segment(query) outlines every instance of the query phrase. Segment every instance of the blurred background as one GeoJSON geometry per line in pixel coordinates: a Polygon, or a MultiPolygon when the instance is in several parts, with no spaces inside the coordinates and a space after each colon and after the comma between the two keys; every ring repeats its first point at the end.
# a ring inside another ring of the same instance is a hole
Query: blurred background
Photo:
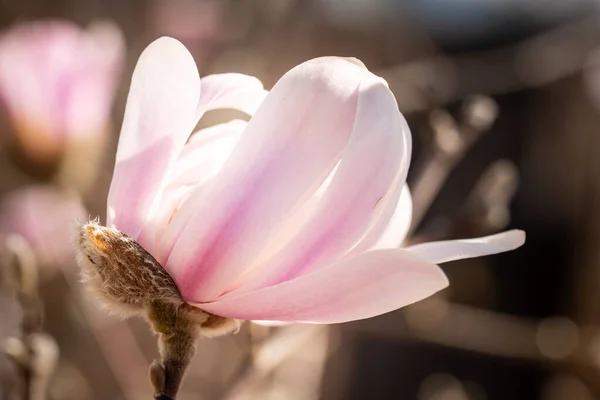
{"type": "MultiPolygon", "coordinates": [[[[383,399],[447,400],[500,400],[511,399],[574,400],[600,399],[600,76],[600,2],[593,0],[116,0],[4,0],[0,2],[0,172],[0,341],[0,399],[5,400],[144,400],[152,397],[146,369],[156,354],[156,342],[142,320],[122,321],[99,310],[78,284],[69,235],[74,220],[105,215],[105,204],[131,72],[144,46],[163,34],[180,39],[193,53],[202,75],[218,72],[240,72],[258,76],[269,89],[285,71],[310,58],[326,55],[355,56],[388,81],[412,130],[415,147],[409,179],[415,203],[415,219],[410,242],[469,237],[516,227],[527,231],[527,244],[507,254],[444,264],[452,285],[440,294],[402,310],[368,320],[330,326],[259,327],[247,323],[238,335],[201,341],[180,395],[181,400],[219,399],[352,400],[383,399]]],[[[210,113],[199,124],[208,125],[225,116],[210,113]]]]}

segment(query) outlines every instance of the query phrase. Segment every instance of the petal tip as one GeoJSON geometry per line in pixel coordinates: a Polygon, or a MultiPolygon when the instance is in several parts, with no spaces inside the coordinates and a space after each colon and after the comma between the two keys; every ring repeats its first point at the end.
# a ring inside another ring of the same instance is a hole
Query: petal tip
{"type": "Polygon", "coordinates": [[[171,57],[188,57],[193,60],[193,57],[183,43],[176,39],[172,37],[166,36],[162,36],[150,43],[145,49],[144,53],[159,53],[168,60],[171,57]]]}
{"type": "Polygon", "coordinates": [[[440,269],[440,285],[438,291],[440,291],[450,286],[450,282],[447,275],[440,269]]]}
{"type": "Polygon", "coordinates": [[[502,243],[506,246],[508,250],[512,250],[516,249],[520,247],[525,244],[526,238],[526,232],[522,230],[516,229],[505,232],[502,236],[502,243]]]}
{"type": "Polygon", "coordinates": [[[365,69],[368,69],[364,63],[359,59],[354,57],[346,57],[345,60],[351,63],[361,67],[365,69]]]}
{"type": "Polygon", "coordinates": [[[450,283],[448,276],[445,273],[442,268],[434,264],[429,264],[435,268],[435,272],[431,274],[430,278],[431,280],[431,287],[430,285],[431,293],[427,297],[431,296],[438,292],[443,290],[448,287],[449,287],[450,283]]]}

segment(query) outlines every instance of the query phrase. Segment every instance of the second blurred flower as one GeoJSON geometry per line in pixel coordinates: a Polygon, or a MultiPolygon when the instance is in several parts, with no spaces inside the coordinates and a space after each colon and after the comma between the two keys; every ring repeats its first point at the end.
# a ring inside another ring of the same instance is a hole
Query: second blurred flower
{"type": "Polygon", "coordinates": [[[47,169],[60,163],[70,144],[100,140],[109,125],[110,112],[123,64],[125,47],[123,38],[119,30],[110,22],[95,23],[85,30],[67,21],[51,20],[31,22],[16,26],[0,36],[0,97],[13,129],[16,148],[27,163],[47,169]]]}

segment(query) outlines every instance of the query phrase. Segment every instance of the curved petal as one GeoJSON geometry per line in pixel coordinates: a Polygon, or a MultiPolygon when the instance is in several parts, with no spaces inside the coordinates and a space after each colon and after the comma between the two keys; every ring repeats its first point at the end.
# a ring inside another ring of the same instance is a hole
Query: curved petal
{"type": "Polygon", "coordinates": [[[275,284],[288,280],[330,263],[347,253],[385,214],[386,207],[384,203],[395,190],[394,183],[403,183],[407,173],[410,159],[410,134],[393,96],[385,84],[365,81],[361,85],[358,106],[351,139],[343,155],[338,169],[324,195],[317,210],[294,238],[270,261],[249,271],[250,275],[238,290],[244,291],[275,284]]]}
{"type": "Polygon", "coordinates": [[[236,144],[247,125],[247,121],[237,120],[228,122],[203,129],[195,133],[190,139],[180,154],[169,174],[168,182],[162,191],[162,199],[154,217],[145,224],[139,236],[139,241],[154,249],[153,255],[162,265],[166,261],[158,245],[166,226],[171,222],[185,200],[192,191],[208,183],[220,170],[231,154],[236,144]]]}
{"type": "Polygon", "coordinates": [[[298,278],[276,285],[209,303],[199,304],[191,304],[209,312],[226,317],[251,320],[273,320],[287,322],[338,323],[368,318],[389,312],[421,300],[448,286],[448,279],[436,265],[418,259],[402,249],[374,251],[355,256],[298,278]]]}
{"type": "MultiPolygon", "coordinates": [[[[207,193],[194,194],[186,202],[170,226],[164,242],[167,247],[177,239],[166,266],[185,298],[200,301],[212,300],[227,289],[228,283],[247,268],[276,232],[281,223],[291,215],[314,193],[332,171],[350,140],[359,96],[359,87],[363,81],[370,81],[375,87],[377,79],[366,70],[341,58],[322,58],[309,61],[291,70],[277,83],[249,123],[234,152],[207,193]]],[[[365,140],[367,153],[371,150],[369,140],[365,140]]]]}
{"type": "Polygon", "coordinates": [[[228,108],[239,110],[249,115],[253,115],[266,97],[269,92],[264,89],[261,81],[255,77],[237,73],[212,74],[202,78],[201,83],[202,91],[198,107],[198,115],[201,116],[205,112],[210,110],[228,108]]]}
{"type": "Polygon", "coordinates": [[[489,236],[473,239],[441,241],[425,243],[407,247],[406,249],[420,258],[427,261],[438,264],[461,259],[471,258],[494,254],[513,250],[523,245],[525,241],[525,232],[520,230],[512,230],[489,236]]]}
{"type": "Polygon", "coordinates": [[[184,148],[175,164],[169,179],[169,186],[194,185],[198,185],[215,176],[220,170],[233,151],[236,145],[247,126],[247,122],[242,120],[233,120],[229,122],[220,124],[203,129],[195,133],[190,139],[184,148]]]}
{"type": "Polygon", "coordinates": [[[395,189],[390,191],[386,197],[381,201],[385,203],[381,216],[375,220],[372,226],[360,240],[347,254],[357,254],[368,250],[399,247],[405,236],[408,231],[412,218],[412,202],[407,184],[401,185],[395,183],[395,189]]]}
{"type": "MultiPolygon", "coordinates": [[[[337,166],[332,173],[328,176],[318,189],[284,220],[277,226],[275,232],[270,239],[267,246],[260,252],[254,260],[253,264],[257,266],[261,266],[281,251],[283,247],[287,245],[290,240],[293,239],[304,224],[313,217],[315,212],[319,209],[319,205],[337,170],[337,166]]],[[[232,279],[228,285],[228,292],[238,288],[248,280],[247,275],[244,273],[239,276],[232,279]]],[[[254,270],[250,267],[245,272],[254,270]]]]}
{"type": "MultiPolygon", "coordinates": [[[[108,198],[108,226],[113,226],[136,239],[146,219],[151,218],[160,199],[158,195],[168,170],[184,146],[197,121],[196,109],[200,93],[200,80],[194,60],[185,47],[175,39],[163,37],[148,46],[141,55],[133,75],[117,152],[115,168],[108,198]]],[[[146,248],[148,243],[139,243],[146,248]]]]}
{"type": "Polygon", "coordinates": [[[162,266],[166,260],[160,252],[160,248],[157,245],[161,237],[161,233],[163,232],[164,226],[168,225],[180,208],[183,203],[194,189],[194,186],[177,186],[164,188],[160,198],[160,204],[153,218],[144,225],[137,238],[137,243],[144,243],[144,246],[162,266]]]}
{"type": "Polygon", "coordinates": [[[375,249],[396,248],[401,246],[410,228],[412,217],[413,203],[408,185],[405,185],[402,190],[401,194],[393,215],[382,234],[372,248],[375,249]]]}

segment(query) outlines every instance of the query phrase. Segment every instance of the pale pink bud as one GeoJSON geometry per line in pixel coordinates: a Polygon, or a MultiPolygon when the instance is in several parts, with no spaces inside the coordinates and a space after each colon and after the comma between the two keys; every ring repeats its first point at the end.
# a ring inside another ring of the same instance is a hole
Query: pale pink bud
{"type": "Polygon", "coordinates": [[[514,231],[479,239],[430,243],[399,249],[411,221],[411,198],[405,182],[411,156],[411,134],[388,85],[357,60],[334,57],[312,59],[292,69],[267,93],[256,78],[238,74],[217,74],[200,79],[194,60],[182,44],[172,38],[160,38],[143,52],[133,75],[108,200],[108,224],[139,242],[168,271],[184,300],[205,311],[228,318],[291,322],[337,323],[376,316],[426,298],[449,284],[437,263],[512,250],[524,244],[524,232],[514,231]],[[252,116],[249,122],[238,120],[201,130],[188,138],[204,111],[223,108],[238,109],[252,116]]]}
{"type": "Polygon", "coordinates": [[[110,22],[97,22],[85,30],[67,21],[50,20],[25,23],[16,26],[0,35],[0,98],[14,126],[16,136],[19,143],[29,157],[45,160],[55,158],[69,140],[85,138],[103,133],[107,126],[124,59],[124,41],[119,29],[110,22]]]}

